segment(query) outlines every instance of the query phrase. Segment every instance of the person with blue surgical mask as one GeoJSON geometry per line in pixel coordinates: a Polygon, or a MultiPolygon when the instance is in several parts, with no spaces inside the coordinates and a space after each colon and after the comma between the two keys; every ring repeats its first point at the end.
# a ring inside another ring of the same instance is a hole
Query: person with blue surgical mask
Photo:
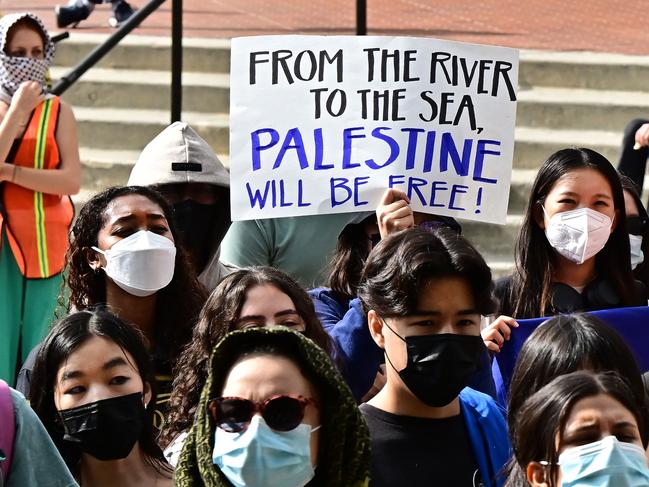
{"type": "Polygon", "coordinates": [[[645,455],[648,437],[647,432],[646,414],[636,400],[626,382],[614,373],[595,373],[579,371],[558,377],[529,398],[515,417],[510,418],[510,432],[515,459],[519,467],[507,480],[505,487],[632,487],[649,486],[649,469],[645,455]]]}
{"type": "Polygon", "coordinates": [[[296,487],[323,485],[330,487],[366,487],[369,477],[370,454],[368,431],[351,393],[327,353],[305,336],[286,327],[240,329],[230,333],[213,349],[209,377],[202,391],[194,423],[184,444],[174,476],[176,486],[241,487],[296,487]]]}

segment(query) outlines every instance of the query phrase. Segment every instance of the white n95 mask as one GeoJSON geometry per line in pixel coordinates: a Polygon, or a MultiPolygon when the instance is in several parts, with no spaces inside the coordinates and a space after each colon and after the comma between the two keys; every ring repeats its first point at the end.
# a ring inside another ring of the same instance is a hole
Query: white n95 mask
{"type": "Polygon", "coordinates": [[[642,250],[643,237],[637,235],[629,234],[630,250],[631,266],[633,270],[644,261],[644,254],[642,250]]]}
{"type": "Polygon", "coordinates": [[[576,263],[581,264],[595,255],[604,248],[611,232],[612,221],[608,216],[589,208],[580,208],[575,210],[557,213],[551,217],[545,229],[545,233],[549,243],[560,255],[576,263]]]}
{"type": "Polygon", "coordinates": [[[105,273],[123,290],[133,295],[140,297],[148,296],[167,286],[171,281],[174,275],[176,248],[170,239],[149,231],[141,230],[114,244],[110,249],[103,251],[96,247],[91,247],[96,251],[103,254],[106,259],[105,273]]]}

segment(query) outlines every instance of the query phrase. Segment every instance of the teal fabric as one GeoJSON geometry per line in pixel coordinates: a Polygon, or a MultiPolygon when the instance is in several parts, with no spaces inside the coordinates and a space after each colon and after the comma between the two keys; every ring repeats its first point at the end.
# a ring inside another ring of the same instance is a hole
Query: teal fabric
{"type": "Polygon", "coordinates": [[[68,469],[47,432],[35,413],[30,407],[23,395],[12,389],[12,398],[14,405],[16,429],[12,463],[7,481],[3,487],[24,487],[28,486],[51,487],[78,487],[77,483],[68,469]]]}
{"type": "Polygon", "coordinates": [[[26,359],[31,350],[41,342],[54,318],[62,282],[62,274],[57,274],[47,279],[26,279],[21,273],[8,243],[6,234],[3,228],[0,249],[0,378],[13,386],[15,379],[16,367],[26,359]],[[21,345],[19,353],[19,342],[21,345]]]}
{"type": "Polygon", "coordinates": [[[239,267],[266,265],[276,267],[290,275],[306,288],[312,288],[327,284],[328,264],[334,254],[339,234],[351,219],[356,217],[356,213],[337,214],[240,221],[233,222],[221,245],[221,262],[239,267]]]}

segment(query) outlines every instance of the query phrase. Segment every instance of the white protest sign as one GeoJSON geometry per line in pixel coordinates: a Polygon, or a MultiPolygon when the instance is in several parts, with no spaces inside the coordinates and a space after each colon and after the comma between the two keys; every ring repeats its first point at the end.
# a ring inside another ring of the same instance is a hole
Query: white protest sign
{"type": "Polygon", "coordinates": [[[237,220],[374,210],[387,186],[401,189],[409,195],[413,210],[493,223],[505,223],[512,165],[518,72],[518,51],[513,49],[421,38],[359,36],[264,36],[233,39],[231,48],[230,141],[232,220],[237,220]]]}

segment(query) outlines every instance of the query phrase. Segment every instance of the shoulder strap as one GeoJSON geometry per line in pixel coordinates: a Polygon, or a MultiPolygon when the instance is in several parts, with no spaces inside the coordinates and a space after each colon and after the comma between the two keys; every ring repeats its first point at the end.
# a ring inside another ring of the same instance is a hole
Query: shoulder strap
{"type": "Polygon", "coordinates": [[[0,463],[0,469],[3,481],[7,479],[12,460],[15,434],[15,423],[13,402],[8,385],[2,380],[0,380],[0,449],[4,458],[0,463]]]}

